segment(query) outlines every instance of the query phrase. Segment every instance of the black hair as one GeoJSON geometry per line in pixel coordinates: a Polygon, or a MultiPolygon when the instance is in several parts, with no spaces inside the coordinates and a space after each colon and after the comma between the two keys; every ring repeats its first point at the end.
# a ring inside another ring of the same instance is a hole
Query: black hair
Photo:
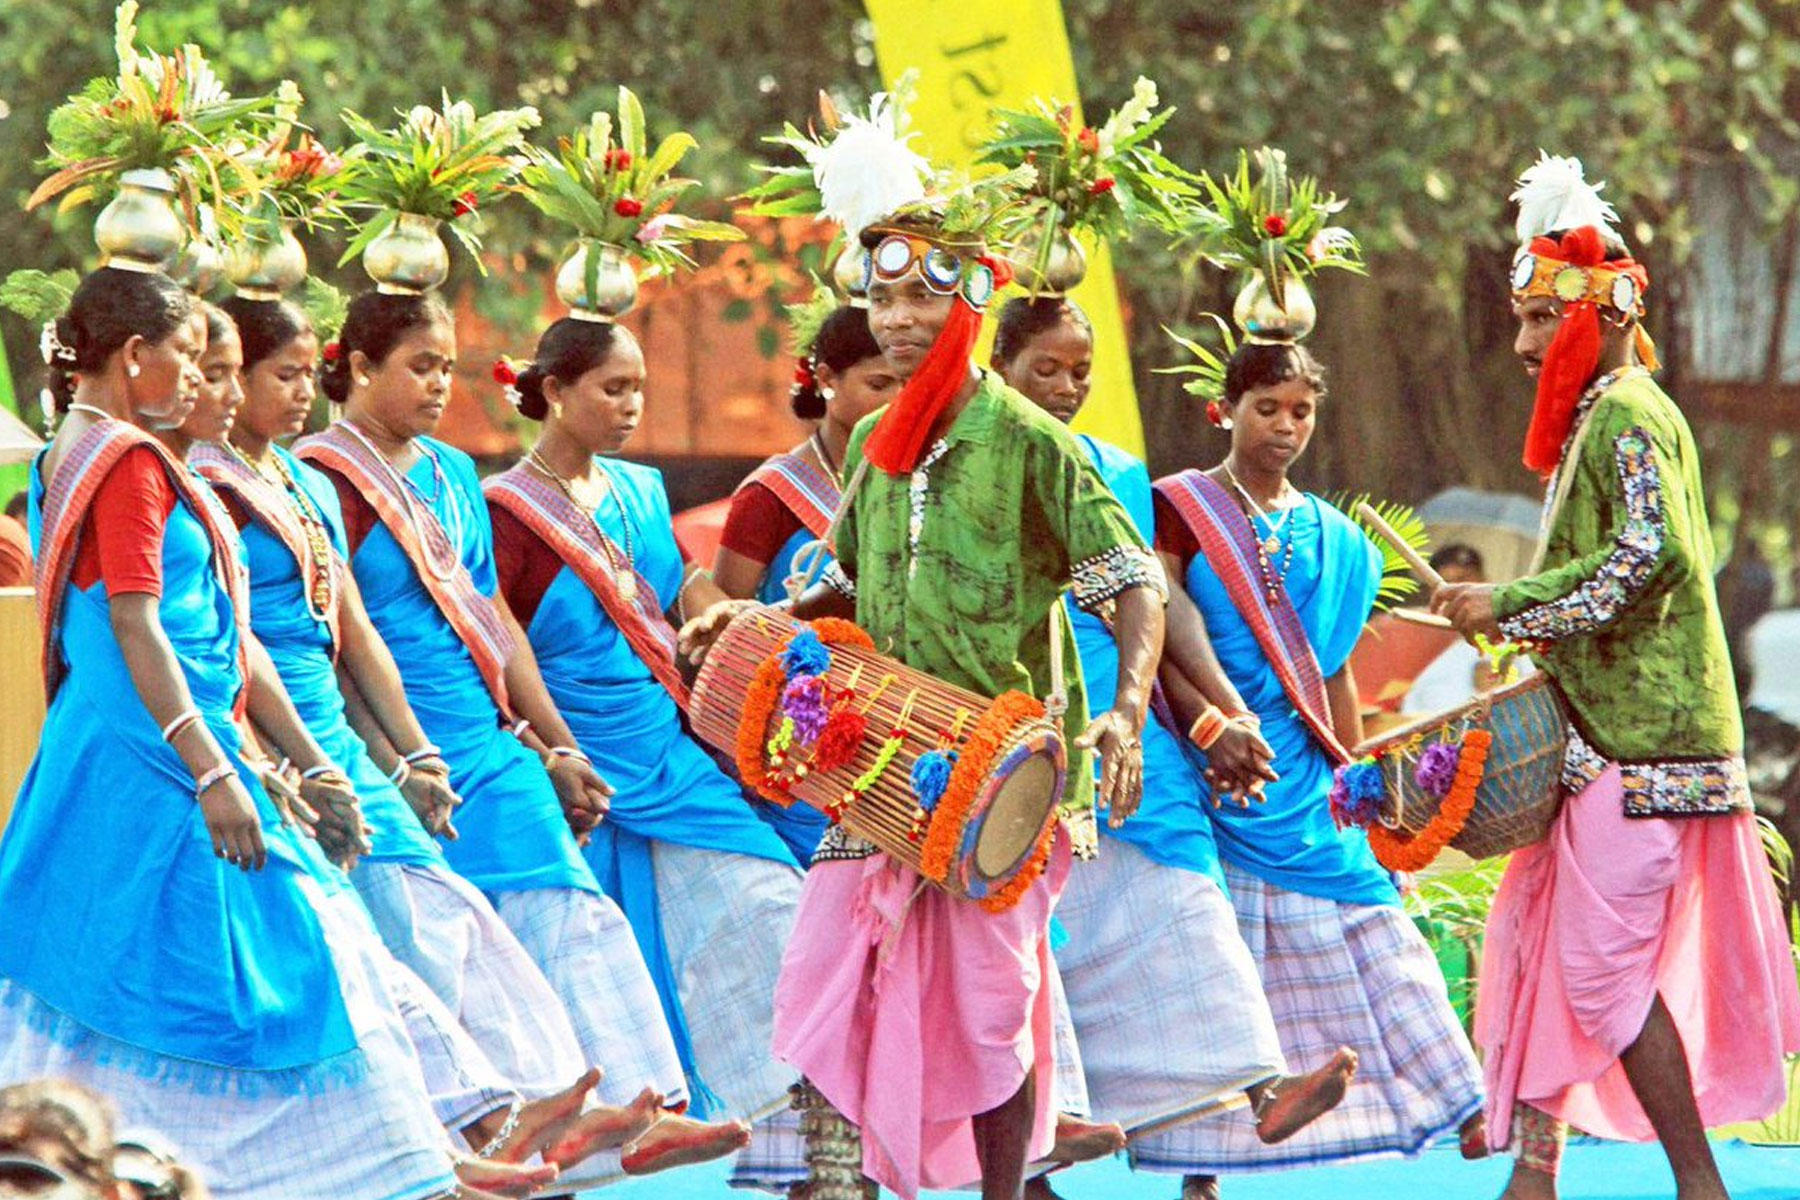
{"type": "Polygon", "coordinates": [[[88,274],[74,290],[67,312],[53,322],[56,345],[47,373],[47,386],[58,414],[65,413],[74,396],[76,374],[98,372],[134,335],[160,344],[191,318],[198,300],[164,274],[103,267],[88,274]]]}
{"type": "Polygon", "coordinates": [[[1322,400],[1327,393],[1324,367],[1299,343],[1271,343],[1245,342],[1238,347],[1227,363],[1224,402],[1232,406],[1249,391],[1273,386],[1296,379],[1306,383],[1322,400]]]}
{"type": "Polygon", "coordinates": [[[618,341],[617,326],[610,322],[601,322],[565,316],[550,325],[540,337],[533,361],[519,372],[515,385],[519,398],[518,411],[530,420],[541,421],[548,415],[549,405],[544,390],[545,381],[553,377],[566,384],[572,383],[604,362],[618,341]]]}
{"type": "Polygon", "coordinates": [[[1466,543],[1454,542],[1443,546],[1433,553],[1428,560],[1430,566],[1435,570],[1441,570],[1447,567],[1459,567],[1485,574],[1484,560],[1479,551],[1466,543]]]}
{"type": "MultiPolygon", "coordinates": [[[[1600,232],[1605,256],[1608,261],[1630,257],[1630,251],[1622,239],[1614,232],[1601,227],[1600,232]]],[[[1565,228],[1552,231],[1542,236],[1559,241],[1574,230],[1565,228]]]]}
{"type": "Polygon", "coordinates": [[[235,294],[219,305],[236,323],[242,345],[245,372],[279,351],[297,338],[314,331],[311,320],[299,307],[285,300],[258,300],[235,294]]]}
{"type": "Polygon", "coordinates": [[[241,336],[234,320],[223,308],[201,299],[197,306],[205,318],[207,326],[208,345],[227,336],[241,336]]]}
{"type": "Polygon", "coordinates": [[[881,350],[869,329],[866,309],[844,304],[832,312],[821,325],[805,363],[811,382],[797,382],[790,392],[790,404],[795,416],[803,420],[821,420],[827,414],[826,402],[816,377],[816,369],[822,365],[839,374],[871,358],[880,356],[881,350]]]}
{"type": "Polygon", "coordinates": [[[997,368],[1011,361],[1024,351],[1033,338],[1068,319],[1092,336],[1091,321],[1078,304],[1065,298],[1052,296],[1032,297],[1019,296],[1009,300],[1001,307],[990,362],[997,368]]]}
{"type": "Polygon", "coordinates": [[[29,494],[27,490],[21,489],[13,494],[7,501],[4,508],[4,515],[24,522],[28,510],[29,502],[29,494]]]}
{"type": "Polygon", "coordinates": [[[397,344],[412,331],[451,321],[449,312],[440,300],[429,294],[393,294],[370,291],[359,294],[350,304],[346,319],[338,339],[339,353],[324,362],[319,385],[331,402],[341,404],[348,398],[351,379],[351,355],[359,350],[373,363],[383,363],[397,344]]]}

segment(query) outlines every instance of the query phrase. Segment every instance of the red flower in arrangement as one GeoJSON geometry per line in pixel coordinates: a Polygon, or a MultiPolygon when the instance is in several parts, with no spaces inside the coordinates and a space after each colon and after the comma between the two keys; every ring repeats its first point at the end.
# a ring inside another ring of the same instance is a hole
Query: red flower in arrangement
{"type": "Polygon", "coordinates": [[[1264,218],[1263,225],[1265,232],[1274,237],[1280,237],[1285,235],[1288,229],[1288,223],[1286,217],[1281,214],[1272,214],[1264,218]]]}
{"type": "Polygon", "coordinates": [[[1097,154],[1099,150],[1099,140],[1097,132],[1091,127],[1084,126],[1077,135],[1076,142],[1080,148],[1090,154],[1097,154]]]}
{"type": "Polygon", "coordinates": [[[164,123],[173,123],[179,118],[179,111],[172,105],[162,105],[157,111],[157,115],[160,121],[164,123]]]}
{"type": "Polygon", "coordinates": [[[639,200],[630,196],[624,196],[615,202],[614,207],[615,213],[623,217],[634,218],[642,214],[645,205],[639,200]]]}
{"type": "Polygon", "coordinates": [[[474,191],[470,190],[460,194],[453,205],[453,219],[458,218],[476,212],[478,208],[479,198],[474,191]]]}
{"type": "Polygon", "coordinates": [[[503,386],[511,386],[517,383],[518,375],[516,370],[509,360],[502,358],[495,360],[492,369],[493,380],[503,386]]]}
{"type": "Polygon", "coordinates": [[[1115,178],[1110,176],[1103,176],[1093,181],[1089,188],[1090,195],[1101,196],[1113,190],[1117,184],[1115,178]]]}
{"type": "Polygon", "coordinates": [[[321,351],[323,360],[327,362],[336,362],[341,356],[341,344],[337,341],[332,341],[325,344],[321,351]]]}
{"type": "Polygon", "coordinates": [[[607,151],[604,157],[604,164],[610,170],[624,170],[629,169],[633,161],[633,156],[629,151],[621,147],[616,147],[607,151]]]}

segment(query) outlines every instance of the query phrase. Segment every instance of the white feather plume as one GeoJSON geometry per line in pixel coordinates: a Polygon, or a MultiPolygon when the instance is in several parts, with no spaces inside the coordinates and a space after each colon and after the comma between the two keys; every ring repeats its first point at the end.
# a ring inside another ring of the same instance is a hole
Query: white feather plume
{"type": "Polygon", "coordinates": [[[932,170],[930,163],[907,144],[916,135],[904,131],[905,111],[886,92],[872,97],[868,115],[846,115],[836,136],[806,154],[822,199],[821,216],[839,224],[852,239],[870,224],[904,206],[924,199],[932,170]]]}
{"type": "Polygon", "coordinates": [[[1553,156],[1540,149],[1540,159],[1522,174],[1510,198],[1519,204],[1516,232],[1522,243],[1556,230],[1568,230],[1592,225],[1617,238],[1617,211],[1598,194],[1606,187],[1604,182],[1591,184],[1586,181],[1583,165],[1578,158],[1553,156]]]}

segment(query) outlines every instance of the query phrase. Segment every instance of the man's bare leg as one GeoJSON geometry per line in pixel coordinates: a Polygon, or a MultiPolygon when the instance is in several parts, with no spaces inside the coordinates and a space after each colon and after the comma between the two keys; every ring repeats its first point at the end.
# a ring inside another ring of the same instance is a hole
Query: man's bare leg
{"type": "Polygon", "coordinates": [[[981,1200],[1022,1200],[1024,1192],[1024,1175],[1035,1111],[1035,1075],[1034,1071],[1027,1075],[1017,1092],[1000,1106],[973,1117],[972,1122],[976,1152],[982,1178],[981,1200]]]}
{"type": "Polygon", "coordinates": [[[1667,1155],[1677,1182],[1677,1200],[1727,1200],[1728,1196],[1701,1121],[1681,1037],[1660,995],[1656,996],[1639,1037],[1621,1055],[1621,1061],[1631,1087],[1645,1111],[1667,1155]]]}

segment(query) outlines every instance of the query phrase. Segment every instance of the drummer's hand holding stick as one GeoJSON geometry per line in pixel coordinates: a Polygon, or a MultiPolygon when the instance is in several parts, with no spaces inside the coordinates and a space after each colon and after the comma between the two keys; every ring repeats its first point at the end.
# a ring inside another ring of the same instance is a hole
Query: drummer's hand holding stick
{"type": "Polygon", "coordinates": [[[1119,829],[1140,805],[1143,783],[1142,736],[1164,638],[1164,610],[1161,598],[1152,588],[1142,586],[1129,589],[1117,596],[1113,632],[1120,659],[1119,682],[1113,707],[1092,720],[1074,744],[1076,750],[1098,750],[1101,770],[1096,799],[1097,808],[1108,813],[1108,826],[1119,829]]]}
{"type": "Polygon", "coordinates": [[[513,633],[514,649],[505,667],[505,682],[515,721],[514,732],[521,742],[540,756],[563,808],[565,819],[579,844],[585,845],[608,811],[613,790],[597,771],[558,711],[545,686],[527,637],[501,596],[495,596],[496,608],[513,633]]]}

